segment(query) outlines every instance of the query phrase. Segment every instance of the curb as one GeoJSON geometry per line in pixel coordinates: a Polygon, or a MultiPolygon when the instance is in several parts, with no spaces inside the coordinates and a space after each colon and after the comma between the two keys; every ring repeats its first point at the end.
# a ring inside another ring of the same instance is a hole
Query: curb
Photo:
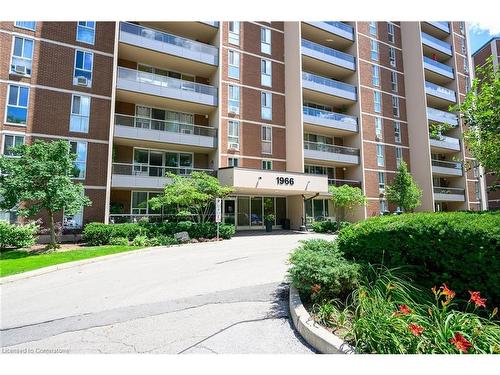
{"type": "Polygon", "coordinates": [[[306,342],[319,352],[323,354],[354,354],[354,347],[353,347],[338,337],[316,323],[314,321],[303,305],[298,292],[296,288],[290,285],[289,300],[289,307],[294,327],[306,342]]]}

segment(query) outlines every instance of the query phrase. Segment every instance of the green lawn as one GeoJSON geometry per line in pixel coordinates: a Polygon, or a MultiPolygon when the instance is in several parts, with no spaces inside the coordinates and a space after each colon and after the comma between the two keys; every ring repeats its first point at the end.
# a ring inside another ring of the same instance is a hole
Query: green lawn
{"type": "Polygon", "coordinates": [[[16,274],[53,265],[101,256],[140,249],[142,247],[134,246],[98,246],[94,247],[80,248],[72,250],[35,255],[22,250],[8,251],[0,253],[0,277],[16,274]]]}

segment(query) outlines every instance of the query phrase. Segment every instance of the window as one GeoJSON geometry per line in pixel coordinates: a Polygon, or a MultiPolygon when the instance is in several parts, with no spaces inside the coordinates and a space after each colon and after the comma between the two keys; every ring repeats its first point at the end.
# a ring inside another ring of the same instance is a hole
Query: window
{"type": "Polygon", "coordinates": [[[238,167],[239,165],[239,160],[238,158],[230,157],[228,159],[228,167],[238,167]]]}
{"type": "Polygon", "coordinates": [[[375,117],[375,130],[376,138],[381,139],[382,139],[382,133],[383,135],[382,126],[382,118],[378,117],[375,117]]]}
{"type": "Polygon", "coordinates": [[[374,36],[377,36],[377,22],[373,21],[372,21],[370,22],[369,23],[369,33],[374,36]]]}
{"type": "Polygon", "coordinates": [[[86,171],[87,149],[87,142],[74,141],[70,141],[71,152],[76,154],[76,159],[74,165],[73,177],[77,179],[85,179],[86,171]]]}
{"type": "Polygon", "coordinates": [[[26,125],[27,121],[28,110],[29,94],[30,88],[25,86],[9,85],[8,94],[7,108],[6,113],[6,122],[10,124],[26,125]]]}
{"type": "Polygon", "coordinates": [[[34,21],[16,21],[15,24],[16,27],[22,28],[34,31],[36,28],[36,22],[34,21]]]}
{"type": "Polygon", "coordinates": [[[473,164],[473,175],[475,178],[479,178],[480,174],[479,169],[479,164],[476,159],[475,161],[474,159],[473,164]]]}
{"type": "Polygon", "coordinates": [[[267,154],[271,154],[272,152],[272,127],[268,126],[262,126],[261,133],[261,135],[262,153],[267,154]]]}
{"type": "Polygon", "coordinates": [[[6,134],[4,137],[3,154],[7,156],[14,156],[14,152],[11,149],[16,146],[24,144],[25,139],[24,135],[14,135],[6,134]]]}
{"type": "Polygon", "coordinates": [[[373,86],[379,86],[380,84],[380,70],[378,66],[377,65],[373,65],[372,68],[372,82],[373,86]]]}
{"type": "Polygon", "coordinates": [[[71,112],[70,121],[70,131],[77,132],[88,133],[89,126],[90,106],[91,99],[89,96],[77,95],[73,95],[72,100],[71,112]]]}
{"type": "Polygon", "coordinates": [[[392,43],[396,42],[395,41],[395,28],[393,24],[391,23],[387,23],[388,41],[392,43]]]}
{"type": "Polygon", "coordinates": [[[389,60],[390,64],[392,67],[396,67],[396,50],[392,47],[390,47],[389,50],[389,60]]]}
{"type": "Polygon", "coordinates": [[[240,98],[240,91],[238,86],[235,86],[229,85],[229,101],[228,99],[229,112],[237,114],[239,114],[240,98]]]}
{"type": "Polygon", "coordinates": [[[394,121],[394,134],[395,142],[397,143],[401,143],[401,130],[400,123],[396,121],[395,123],[394,121]]]}
{"type": "Polygon", "coordinates": [[[463,38],[461,38],[461,50],[463,55],[466,55],[466,48],[465,39],[463,38]]]}
{"type": "Polygon", "coordinates": [[[272,170],[272,161],[268,160],[262,160],[262,169],[265,170],[272,170]]]}
{"type": "Polygon", "coordinates": [[[401,147],[395,147],[396,165],[398,169],[403,159],[403,151],[401,147]]]}
{"type": "Polygon", "coordinates": [[[380,199],[382,200],[379,201],[380,209],[380,213],[381,215],[387,212],[388,212],[387,203],[387,202],[388,201],[380,199]]]}
{"type": "Polygon", "coordinates": [[[261,95],[261,115],[262,119],[271,120],[272,118],[272,94],[268,92],[262,92],[261,95]]]}
{"type": "Polygon", "coordinates": [[[378,113],[381,113],[381,92],[379,91],[374,91],[374,111],[378,113]]]}
{"type": "Polygon", "coordinates": [[[377,165],[379,166],[383,166],[385,165],[384,156],[384,146],[382,145],[376,145],[377,155],[377,165]]]}
{"type": "Polygon", "coordinates": [[[31,39],[19,37],[15,36],[13,40],[13,44],[10,73],[25,75],[30,76],[32,71],[32,67],[33,51],[34,41],[31,39]]]}
{"type": "Polygon", "coordinates": [[[384,172],[378,172],[378,180],[379,192],[383,192],[385,188],[385,176],[384,172]]]}
{"type": "Polygon", "coordinates": [[[466,57],[464,57],[463,60],[464,67],[464,71],[467,75],[469,73],[469,69],[468,62],[466,57]]]}
{"type": "Polygon", "coordinates": [[[397,74],[396,72],[392,71],[391,72],[391,89],[393,92],[397,92],[398,91],[397,74]]]}
{"type": "Polygon", "coordinates": [[[239,149],[239,136],[240,130],[239,132],[240,123],[241,122],[237,121],[230,120],[228,123],[228,147],[232,149],[239,149]]]}
{"type": "Polygon", "coordinates": [[[475,182],[474,184],[475,190],[475,195],[476,201],[480,201],[481,199],[480,183],[479,182],[475,182]]]}
{"type": "Polygon", "coordinates": [[[379,57],[379,46],[377,41],[371,40],[370,39],[371,49],[371,59],[375,61],[378,61],[379,57]]]}
{"type": "Polygon", "coordinates": [[[272,85],[272,65],[271,61],[262,59],[261,62],[261,85],[271,87],[272,85]]]}
{"type": "Polygon", "coordinates": [[[156,192],[136,191],[132,191],[132,195],[131,210],[132,215],[161,214],[162,209],[152,209],[148,203],[150,199],[160,194],[156,192]]]}
{"type": "Polygon", "coordinates": [[[75,63],[73,85],[80,85],[84,86],[91,87],[92,81],[93,55],[93,53],[79,50],[76,50],[75,57],[75,63]]]}
{"type": "Polygon", "coordinates": [[[232,21],[234,22],[229,22],[228,42],[235,45],[239,45],[240,43],[239,37],[240,33],[240,22],[238,21],[232,21]]]}
{"type": "Polygon", "coordinates": [[[400,116],[399,103],[399,97],[395,96],[392,96],[392,100],[393,114],[395,117],[399,117],[400,116]]]}
{"type": "Polygon", "coordinates": [[[261,28],[261,51],[262,53],[271,54],[271,30],[266,28],[261,28]]]}
{"type": "Polygon", "coordinates": [[[460,21],[459,24],[459,26],[461,34],[463,34],[464,36],[465,32],[465,23],[464,21],[460,21]]]}
{"type": "Polygon", "coordinates": [[[239,81],[240,73],[239,75],[240,57],[240,53],[235,51],[228,51],[228,63],[229,67],[228,74],[230,78],[238,79],[239,81]]]}
{"type": "Polygon", "coordinates": [[[470,90],[470,83],[468,78],[466,76],[465,83],[465,91],[467,94],[470,90]]]}
{"type": "Polygon", "coordinates": [[[76,40],[85,43],[93,45],[95,41],[95,27],[96,23],[93,21],[78,21],[77,24],[77,29],[76,40]]]}
{"type": "Polygon", "coordinates": [[[81,228],[83,224],[83,207],[81,207],[81,209],[76,213],[72,215],[68,215],[64,214],[63,217],[63,227],[69,229],[74,229],[81,228]]]}

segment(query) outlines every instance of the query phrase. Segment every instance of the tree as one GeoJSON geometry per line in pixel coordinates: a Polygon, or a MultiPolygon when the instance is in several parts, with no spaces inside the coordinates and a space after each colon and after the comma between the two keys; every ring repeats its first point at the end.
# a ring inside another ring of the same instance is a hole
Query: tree
{"type": "Polygon", "coordinates": [[[50,231],[50,242],[49,247],[53,248],[58,247],[55,234],[54,216],[58,211],[71,215],[76,214],[82,207],[91,205],[90,199],[84,195],[84,188],[82,184],[76,183],[72,180],[75,172],[75,166],[76,154],[72,153],[69,142],[65,141],[58,141],[50,142],[36,141],[31,145],[19,145],[11,149],[14,156],[0,156],[0,169],[2,173],[0,177],[0,195],[3,199],[0,203],[0,208],[9,210],[19,207],[18,214],[25,217],[33,216],[45,210],[48,216],[48,224],[50,231]]]}
{"type": "Polygon", "coordinates": [[[477,68],[476,77],[473,81],[472,88],[468,93],[463,103],[454,107],[453,110],[459,111],[464,122],[468,128],[464,133],[464,141],[473,157],[489,172],[493,172],[497,177],[497,182],[493,181],[495,185],[498,183],[498,176],[500,176],[500,70],[494,68],[491,57],[490,57],[484,66],[477,68]]]}
{"type": "Polygon", "coordinates": [[[337,187],[333,185],[329,187],[329,190],[332,195],[332,201],[334,209],[336,213],[336,221],[340,226],[340,221],[344,219],[345,214],[345,210],[351,209],[357,206],[362,206],[366,205],[366,198],[363,194],[361,189],[357,187],[353,187],[348,185],[344,185],[337,187]]]}
{"type": "Polygon", "coordinates": [[[422,191],[413,179],[411,175],[408,171],[406,163],[402,161],[399,167],[392,184],[390,184],[386,187],[385,192],[386,197],[389,203],[393,203],[405,211],[409,212],[413,212],[413,210],[421,204],[422,191]]]}
{"type": "Polygon", "coordinates": [[[205,222],[209,216],[213,211],[215,198],[225,198],[235,190],[231,187],[221,186],[218,179],[203,172],[192,172],[191,176],[181,176],[170,173],[166,176],[172,179],[172,183],[166,185],[162,195],[152,198],[149,203],[153,209],[157,209],[163,206],[171,206],[178,207],[179,210],[196,215],[198,222],[205,222]]]}

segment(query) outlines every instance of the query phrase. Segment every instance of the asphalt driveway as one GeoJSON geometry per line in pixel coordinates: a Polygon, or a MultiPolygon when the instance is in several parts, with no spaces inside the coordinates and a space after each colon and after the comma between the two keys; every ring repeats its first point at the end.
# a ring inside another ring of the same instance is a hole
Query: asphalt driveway
{"type": "Polygon", "coordinates": [[[285,281],[288,254],[297,244],[299,240],[322,237],[331,238],[323,235],[281,232],[270,234],[244,234],[224,242],[193,244],[167,248],[156,248],[123,254],[102,260],[11,282],[1,285],[1,308],[0,335],[2,352],[139,353],[313,353],[312,349],[303,342],[293,329],[288,318],[287,287],[285,281]]]}

